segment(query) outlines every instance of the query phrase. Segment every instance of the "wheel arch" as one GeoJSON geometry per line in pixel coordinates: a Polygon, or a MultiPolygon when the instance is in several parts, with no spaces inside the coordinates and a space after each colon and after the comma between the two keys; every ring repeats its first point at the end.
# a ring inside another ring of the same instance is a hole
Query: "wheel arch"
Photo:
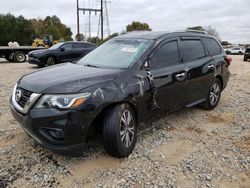
{"type": "Polygon", "coordinates": [[[129,105],[133,110],[135,115],[137,125],[139,122],[138,112],[135,105],[135,104],[132,103],[128,101],[121,101],[119,102],[115,102],[107,105],[103,108],[102,108],[92,123],[89,127],[87,133],[88,137],[89,136],[94,132],[94,133],[98,132],[97,133],[102,131],[102,123],[101,121],[103,120],[104,116],[110,108],[115,107],[113,106],[124,104],[124,103],[129,105]]]}
{"type": "Polygon", "coordinates": [[[215,78],[219,79],[221,83],[222,88],[224,88],[224,84],[223,79],[221,75],[216,75],[215,78]]]}
{"type": "Polygon", "coordinates": [[[57,65],[58,61],[58,57],[56,55],[52,54],[49,54],[44,58],[46,64],[48,59],[48,58],[53,57],[55,60],[57,65]]]}

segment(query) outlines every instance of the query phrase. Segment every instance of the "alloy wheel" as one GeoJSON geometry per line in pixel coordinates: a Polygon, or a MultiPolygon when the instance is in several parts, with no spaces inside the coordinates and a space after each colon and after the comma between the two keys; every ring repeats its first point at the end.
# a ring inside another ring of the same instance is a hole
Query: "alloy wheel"
{"type": "Polygon", "coordinates": [[[127,110],[123,112],[120,123],[120,135],[121,141],[125,147],[129,148],[133,142],[134,138],[135,130],[135,124],[134,122],[132,113],[128,110],[127,110]]]}
{"type": "Polygon", "coordinates": [[[220,85],[218,83],[214,83],[211,89],[210,94],[210,98],[209,96],[210,102],[210,103],[212,106],[216,105],[219,99],[220,95],[220,85]]]}

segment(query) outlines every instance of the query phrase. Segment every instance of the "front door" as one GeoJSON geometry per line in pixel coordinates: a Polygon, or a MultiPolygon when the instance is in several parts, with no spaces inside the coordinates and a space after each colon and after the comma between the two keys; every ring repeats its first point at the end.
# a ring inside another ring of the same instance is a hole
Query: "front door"
{"type": "Polygon", "coordinates": [[[74,60],[74,56],[73,52],[72,43],[67,43],[63,45],[59,48],[58,56],[59,62],[68,62],[74,60]]]}
{"type": "Polygon", "coordinates": [[[184,64],[180,62],[179,50],[178,45],[179,42],[177,38],[165,41],[154,51],[150,58],[149,63],[149,68],[148,75],[151,88],[150,107],[152,111],[171,112],[179,109],[183,107],[185,103],[186,95],[186,75],[185,68],[184,64]]]}

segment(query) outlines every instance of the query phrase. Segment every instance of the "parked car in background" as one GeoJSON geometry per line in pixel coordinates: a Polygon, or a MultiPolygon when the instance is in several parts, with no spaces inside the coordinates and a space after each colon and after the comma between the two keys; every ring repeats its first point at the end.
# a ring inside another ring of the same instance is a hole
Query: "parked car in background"
{"type": "Polygon", "coordinates": [[[62,42],[55,45],[48,49],[38,50],[33,51],[29,53],[28,52],[29,59],[29,63],[38,65],[40,67],[48,66],[53,65],[60,63],[76,61],[87,54],[91,51],[97,47],[93,44],[85,42],[62,42]]]}
{"type": "Polygon", "coordinates": [[[229,50],[228,52],[229,48],[224,48],[224,52],[227,54],[229,54],[229,50]]]}
{"type": "Polygon", "coordinates": [[[226,50],[225,52],[228,54],[234,54],[243,55],[244,54],[244,50],[243,49],[239,47],[234,47],[236,48],[231,48],[226,50]]]}
{"type": "Polygon", "coordinates": [[[84,151],[83,147],[90,136],[97,132],[101,135],[105,149],[110,154],[117,157],[128,157],[136,145],[138,127],[139,123],[157,118],[185,107],[200,105],[209,110],[214,109],[219,103],[222,91],[226,88],[230,76],[229,67],[232,59],[226,55],[216,38],[205,33],[189,32],[176,32],[172,33],[160,32],[136,32],[119,36],[108,41],[91,52],[74,64],[70,63],[41,70],[24,76],[16,83],[10,101],[11,112],[27,133],[39,144],[54,151],[80,152],[84,151]]]}
{"type": "Polygon", "coordinates": [[[244,61],[248,61],[249,58],[250,60],[250,47],[247,47],[245,51],[244,57],[244,61]]]}

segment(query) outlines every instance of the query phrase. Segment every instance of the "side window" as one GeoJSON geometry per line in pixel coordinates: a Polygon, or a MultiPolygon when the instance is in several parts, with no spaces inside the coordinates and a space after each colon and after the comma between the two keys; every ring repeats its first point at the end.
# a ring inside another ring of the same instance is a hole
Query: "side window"
{"type": "Polygon", "coordinates": [[[74,43],[73,46],[73,48],[78,49],[83,48],[87,48],[88,46],[88,44],[78,43],[74,43]]]}
{"type": "Polygon", "coordinates": [[[72,44],[70,43],[66,44],[65,44],[61,47],[64,48],[66,50],[72,50],[72,44]]]}
{"type": "Polygon", "coordinates": [[[208,51],[211,56],[213,56],[221,54],[222,49],[221,48],[217,41],[211,38],[204,38],[205,43],[207,47],[208,51]]]}
{"type": "Polygon", "coordinates": [[[177,41],[171,41],[173,42],[169,42],[161,46],[156,52],[150,60],[150,67],[152,70],[159,69],[167,67],[178,64],[179,62],[179,54],[177,41]]]}
{"type": "Polygon", "coordinates": [[[182,57],[184,62],[188,62],[199,59],[200,58],[205,57],[205,51],[203,45],[200,40],[182,40],[181,50],[182,54],[182,57]]]}

